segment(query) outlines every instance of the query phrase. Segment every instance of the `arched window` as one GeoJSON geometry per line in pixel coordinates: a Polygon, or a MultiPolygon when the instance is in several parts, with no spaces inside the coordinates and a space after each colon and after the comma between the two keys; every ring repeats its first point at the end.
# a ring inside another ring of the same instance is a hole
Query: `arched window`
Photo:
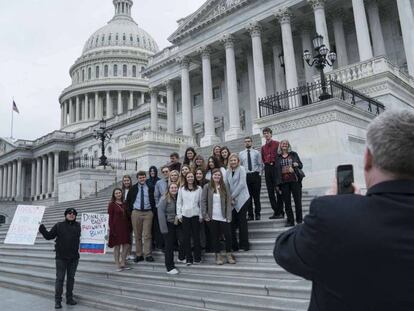
{"type": "Polygon", "coordinates": [[[127,65],[124,64],[123,67],[123,76],[126,77],[127,75],[127,65]]]}
{"type": "Polygon", "coordinates": [[[78,70],[76,73],[76,81],[79,82],[80,82],[79,79],[80,79],[79,72],[78,70]]]}
{"type": "Polygon", "coordinates": [[[111,42],[112,36],[112,34],[109,34],[109,39],[108,37],[109,42],[111,42]]]}
{"type": "Polygon", "coordinates": [[[4,215],[0,215],[0,225],[3,224],[5,224],[6,220],[6,217],[4,215]]]}
{"type": "Polygon", "coordinates": [[[116,76],[114,77],[118,76],[118,66],[115,64],[113,67],[113,76],[116,76]]]}
{"type": "Polygon", "coordinates": [[[116,41],[118,41],[119,37],[117,33],[116,35],[116,39],[115,37],[116,41]]]}
{"type": "Polygon", "coordinates": [[[96,38],[95,45],[98,45],[99,40],[98,42],[99,38],[97,36],[96,38]]]}
{"type": "Polygon", "coordinates": [[[91,78],[92,72],[91,74],[91,69],[89,66],[88,71],[88,80],[92,79],[91,78]]]}
{"type": "Polygon", "coordinates": [[[104,68],[104,77],[108,77],[108,65],[105,65],[104,68]]]}
{"type": "Polygon", "coordinates": [[[126,41],[126,36],[124,32],[123,37],[123,41],[126,41]]]}
{"type": "Polygon", "coordinates": [[[85,81],[85,71],[86,70],[82,69],[82,81],[85,81]]]}
{"type": "Polygon", "coordinates": [[[95,71],[95,76],[98,80],[99,76],[99,68],[100,70],[99,66],[96,66],[95,71]]]}
{"type": "Polygon", "coordinates": [[[135,65],[133,65],[132,68],[132,75],[133,77],[137,77],[137,69],[135,65]]]}
{"type": "Polygon", "coordinates": [[[103,44],[105,39],[105,34],[104,36],[103,34],[101,40],[103,44]]]}

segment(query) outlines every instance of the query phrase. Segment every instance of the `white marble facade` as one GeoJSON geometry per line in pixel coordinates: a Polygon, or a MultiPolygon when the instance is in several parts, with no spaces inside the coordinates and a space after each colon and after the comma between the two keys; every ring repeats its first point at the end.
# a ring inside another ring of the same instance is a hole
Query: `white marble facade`
{"type": "MultiPolygon", "coordinates": [[[[145,153],[158,159],[159,153],[149,153],[143,147],[150,137],[156,137],[151,146],[164,144],[167,151],[174,145],[197,144],[205,146],[258,132],[263,125],[278,127],[277,117],[260,120],[257,99],[299,86],[319,78],[314,69],[305,66],[302,55],[304,49],[311,49],[314,33],[324,35],[325,44],[337,53],[338,59],[333,68],[326,71],[328,78],[347,84],[381,101],[388,107],[414,107],[414,17],[412,0],[351,0],[207,0],[197,11],[178,21],[178,27],[169,38],[171,45],[159,52],[157,44],[148,33],[140,28],[131,15],[132,0],[111,0],[115,7],[114,17],[87,40],[81,55],[70,69],[72,84],[64,90],[59,98],[61,113],[61,126],[59,130],[32,141],[3,139],[0,143],[0,198],[4,200],[41,199],[56,196],[59,162],[82,156],[100,157],[99,145],[92,135],[102,117],[114,131],[112,141],[106,148],[107,156],[114,157],[141,158],[133,152],[145,153]],[[284,66],[279,62],[281,53],[284,57],[284,66]]],[[[298,132],[279,131],[288,137],[299,137],[298,132]]]]}

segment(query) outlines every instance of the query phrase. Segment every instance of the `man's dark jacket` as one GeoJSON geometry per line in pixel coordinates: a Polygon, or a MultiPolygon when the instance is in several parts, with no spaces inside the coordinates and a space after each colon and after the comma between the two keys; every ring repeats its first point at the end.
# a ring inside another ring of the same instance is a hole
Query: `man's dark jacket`
{"type": "Polygon", "coordinates": [[[312,281],[312,291],[309,311],[414,311],[414,181],[400,180],[380,183],[370,188],[366,196],[356,195],[341,195],[320,197],[312,201],[309,215],[305,217],[304,224],[291,229],[278,237],[274,251],[276,262],[288,271],[312,281]]]}
{"type": "Polygon", "coordinates": [[[70,221],[66,220],[55,224],[49,232],[44,225],[40,225],[39,231],[43,236],[46,240],[51,240],[56,238],[55,245],[56,259],[79,259],[79,250],[81,230],[80,223],[75,221],[70,221]]]}
{"type": "MultiPolygon", "coordinates": [[[[128,193],[126,201],[128,206],[129,212],[133,212],[133,206],[135,202],[137,197],[140,184],[136,183],[130,190],[128,193]]],[[[154,211],[156,207],[154,192],[154,187],[148,186],[147,184],[149,201],[152,210],[154,211]]]]}

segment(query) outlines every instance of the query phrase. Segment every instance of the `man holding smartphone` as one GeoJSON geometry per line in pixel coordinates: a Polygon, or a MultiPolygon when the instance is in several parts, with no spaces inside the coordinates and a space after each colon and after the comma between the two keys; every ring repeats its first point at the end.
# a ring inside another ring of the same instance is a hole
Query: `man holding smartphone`
{"type": "MultiPolygon", "coordinates": [[[[278,237],[274,251],[276,262],[288,271],[312,281],[313,285],[309,310],[328,311],[365,311],[369,310],[382,311],[411,311],[414,307],[414,150],[414,113],[411,109],[401,111],[387,111],[375,119],[367,128],[367,146],[364,157],[364,170],[366,185],[368,190],[366,195],[346,194],[325,196],[314,199],[311,204],[309,215],[305,217],[304,223],[286,232],[278,237]]],[[[336,182],[332,191],[335,195],[339,189],[336,182]]]]}

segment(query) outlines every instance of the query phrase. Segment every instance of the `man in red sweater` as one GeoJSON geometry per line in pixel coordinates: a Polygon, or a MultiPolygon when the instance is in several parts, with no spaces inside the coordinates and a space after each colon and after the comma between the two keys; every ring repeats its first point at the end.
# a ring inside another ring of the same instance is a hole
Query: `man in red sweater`
{"type": "Polygon", "coordinates": [[[279,147],[279,142],[272,139],[272,129],[265,127],[262,132],[266,141],[261,150],[262,158],[264,166],[265,176],[266,185],[270,202],[274,213],[268,218],[275,219],[284,218],[283,207],[283,203],[281,195],[277,189],[276,179],[277,175],[277,168],[275,167],[278,147],[279,147]],[[276,196],[274,195],[276,190],[276,196]]]}

